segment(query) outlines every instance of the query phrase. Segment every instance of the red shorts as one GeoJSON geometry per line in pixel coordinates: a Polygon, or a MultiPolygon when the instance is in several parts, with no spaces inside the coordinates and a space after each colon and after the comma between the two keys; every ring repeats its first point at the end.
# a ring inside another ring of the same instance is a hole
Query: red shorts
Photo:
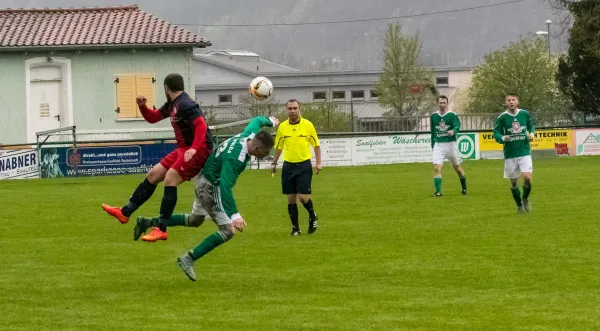
{"type": "Polygon", "coordinates": [[[210,154],[209,151],[201,150],[197,150],[196,154],[186,163],[184,159],[184,154],[190,148],[178,148],[163,158],[160,162],[161,165],[168,169],[173,169],[179,173],[184,180],[188,181],[200,173],[204,166],[210,154]]]}

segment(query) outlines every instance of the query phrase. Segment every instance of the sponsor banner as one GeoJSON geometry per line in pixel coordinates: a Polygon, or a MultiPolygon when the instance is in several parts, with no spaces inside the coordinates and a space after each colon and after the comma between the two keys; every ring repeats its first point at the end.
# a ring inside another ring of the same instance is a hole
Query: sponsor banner
{"type": "Polygon", "coordinates": [[[39,159],[37,151],[34,149],[21,149],[17,150],[0,150],[0,180],[19,179],[39,178],[39,159]]]}
{"type": "MultiPolygon", "coordinates": [[[[414,134],[412,135],[376,136],[345,138],[330,138],[321,140],[322,166],[349,166],[399,163],[432,162],[431,134],[414,134]]],[[[478,148],[478,134],[474,133],[458,134],[457,145],[462,159],[475,160],[480,159],[480,154],[478,148]]],[[[257,161],[253,159],[249,169],[268,169],[272,161],[273,151],[269,157],[257,161]]],[[[283,166],[283,153],[278,162],[278,167],[283,166]]],[[[312,149],[312,163],[317,162],[312,149]]]]}
{"type": "Polygon", "coordinates": [[[480,159],[479,141],[477,133],[473,133],[461,134],[459,133],[457,137],[457,142],[459,153],[462,159],[471,160],[475,160],[480,159]]]}
{"type": "Polygon", "coordinates": [[[352,165],[367,165],[380,164],[401,163],[432,162],[431,136],[428,134],[416,134],[414,135],[402,135],[374,137],[359,137],[354,139],[352,154],[352,165]]]}
{"type": "MultiPolygon", "coordinates": [[[[564,145],[566,144],[567,148],[572,148],[571,144],[573,139],[573,130],[540,130],[535,132],[534,140],[530,143],[533,150],[553,150],[557,148],[557,143],[561,147],[560,151],[564,151],[564,145]]],[[[483,132],[479,134],[479,149],[481,152],[496,151],[503,151],[503,145],[496,142],[492,132],[483,132]]]]}
{"type": "Polygon", "coordinates": [[[600,129],[584,129],[580,130],[576,130],[575,135],[576,155],[600,155],[600,129]]]}
{"type": "Polygon", "coordinates": [[[177,147],[175,144],[149,144],[145,145],[112,146],[72,148],[42,148],[41,152],[42,172],[42,178],[77,177],[134,174],[141,174],[146,173],[165,156],[177,147]]]}

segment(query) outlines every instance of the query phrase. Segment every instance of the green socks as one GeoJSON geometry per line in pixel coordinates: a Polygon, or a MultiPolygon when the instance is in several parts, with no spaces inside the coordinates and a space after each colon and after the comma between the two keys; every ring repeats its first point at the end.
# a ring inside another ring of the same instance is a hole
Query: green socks
{"type": "Polygon", "coordinates": [[[436,193],[439,192],[441,192],[442,180],[442,178],[440,177],[435,177],[434,179],[434,183],[436,191],[436,193]]]}
{"type": "Polygon", "coordinates": [[[516,188],[511,188],[512,195],[518,207],[522,206],[521,196],[520,191],[518,187],[514,187],[516,188]]]}
{"type": "Polygon", "coordinates": [[[523,188],[523,199],[528,199],[529,196],[531,191],[531,184],[528,185],[530,186],[526,186],[524,183],[523,188]]]}
{"type": "MultiPolygon", "coordinates": [[[[180,226],[188,226],[187,221],[190,215],[186,214],[174,214],[167,220],[166,225],[167,227],[180,226]]],[[[159,218],[152,218],[152,225],[154,226],[158,226],[159,220],[159,218]]]]}
{"type": "Polygon", "coordinates": [[[217,231],[217,232],[205,238],[203,242],[194,248],[191,252],[191,254],[194,260],[197,260],[207,254],[214,249],[227,241],[227,237],[221,231],[217,231]]]}
{"type": "Polygon", "coordinates": [[[466,175],[465,176],[459,177],[462,189],[463,190],[467,190],[466,175]]]}

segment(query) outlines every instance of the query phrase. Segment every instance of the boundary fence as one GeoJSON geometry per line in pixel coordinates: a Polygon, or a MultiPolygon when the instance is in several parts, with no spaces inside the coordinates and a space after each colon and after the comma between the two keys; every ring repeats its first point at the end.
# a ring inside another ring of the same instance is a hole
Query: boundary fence
{"type": "MultiPolygon", "coordinates": [[[[173,137],[161,137],[154,139],[101,139],[105,134],[78,132],[74,126],[71,131],[41,133],[39,144],[24,144],[16,146],[4,146],[0,151],[0,179],[49,178],[132,174],[146,173],[165,155],[176,147],[173,137]]],[[[323,162],[324,166],[352,166],[400,163],[431,162],[431,141],[429,132],[421,131],[375,131],[373,132],[356,132],[320,133],[323,162]]],[[[600,125],[594,127],[574,126],[538,128],[531,146],[534,152],[557,156],[600,155],[600,125]]],[[[491,130],[464,130],[457,137],[461,157],[466,160],[493,159],[502,158],[502,146],[493,139],[491,130]]],[[[233,135],[227,130],[239,133],[246,124],[244,123],[232,123],[224,130],[215,134],[215,143],[219,143],[233,135]]],[[[250,169],[266,168],[273,158],[269,156],[262,160],[253,159],[250,169]]]]}

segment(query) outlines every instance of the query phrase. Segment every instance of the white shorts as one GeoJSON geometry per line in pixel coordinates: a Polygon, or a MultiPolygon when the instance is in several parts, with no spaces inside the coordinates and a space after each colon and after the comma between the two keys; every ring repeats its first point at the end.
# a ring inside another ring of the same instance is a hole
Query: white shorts
{"type": "Polygon", "coordinates": [[[519,178],[520,175],[525,172],[532,173],[533,171],[531,154],[526,156],[508,159],[505,159],[504,178],[509,179],[514,179],[519,178]]]}
{"type": "Polygon", "coordinates": [[[232,222],[231,218],[225,213],[221,199],[220,190],[219,186],[214,185],[202,176],[201,176],[196,180],[195,190],[196,198],[193,204],[192,213],[194,215],[200,215],[205,217],[209,217],[218,225],[224,225],[231,224],[232,222]]]}
{"type": "Polygon", "coordinates": [[[433,165],[443,165],[444,161],[447,159],[452,165],[456,166],[461,164],[462,160],[458,150],[458,146],[456,140],[451,142],[441,142],[443,143],[436,142],[433,149],[433,165]]]}

